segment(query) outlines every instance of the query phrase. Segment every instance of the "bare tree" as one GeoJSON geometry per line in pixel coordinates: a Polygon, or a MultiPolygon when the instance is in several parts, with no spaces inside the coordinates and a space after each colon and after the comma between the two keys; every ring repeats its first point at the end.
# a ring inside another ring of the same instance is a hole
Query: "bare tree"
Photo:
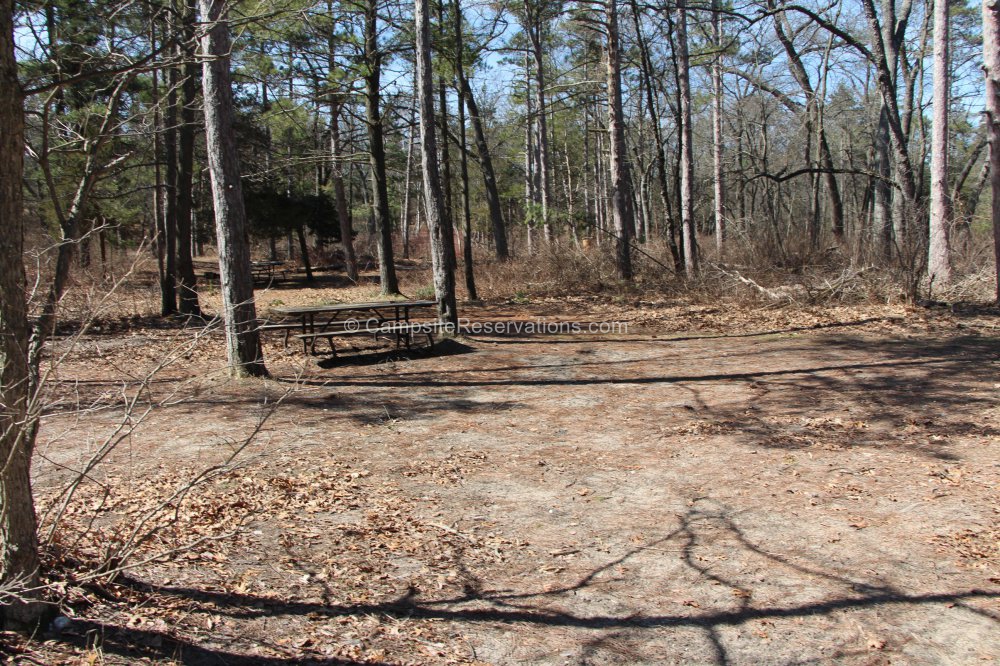
{"type": "Polygon", "coordinates": [[[931,161],[931,191],[928,256],[928,275],[930,287],[947,287],[951,281],[949,230],[951,211],[948,193],[948,151],[949,147],[948,132],[950,74],[949,69],[949,21],[947,0],[934,0],[934,54],[933,77],[933,119],[931,161]]]}
{"type": "Polygon", "coordinates": [[[457,41],[456,48],[456,74],[459,91],[460,103],[464,102],[469,114],[477,150],[476,156],[480,165],[493,235],[496,255],[499,260],[509,259],[509,251],[498,186],[491,154],[479,109],[465,70],[462,56],[463,42],[462,36],[463,20],[460,3],[456,0],[453,5],[455,16],[457,41]]]}
{"type": "MultiPolygon", "coordinates": [[[[655,143],[655,158],[661,205],[665,222],[662,226],[666,230],[667,240],[673,260],[675,271],[679,273],[683,268],[683,258],[677,243],[677,231],[674,217],[670,213],[671,208],[668,182],[669,178],[665,144],[660,119],[660,114],[657,104],[652,61],[640,20],[640,10],[636,0],[630,0],[630,4],[637,44],[640,57],[640,74],[645,82],[644,88],[647,96],[646,107],[649,114],[655,143]]],[[[585,113],[585,122],[590,116],[585,113]]],[[[585,141],[589,138],[585,136],[585,141]]]]}
{"type": "Polygon", "coordinates": [[[467,293],[470,300],[477,300],[478,296],[475,281],[469,184],[468,163],[467,134],[463,94],[459,81],[462,77],[464,49],[463,40],[463,20],[460,3],[456,0],[453,4],[455,39],[455,81],[458,92],[457,109],[460,161],[460,176],[462,188],[463,226],[463,247],[464,275],[467,293]]]}
{"type": "Polygon", "coordinates": [[[178,135],[177,204],[176,212],[177,252],[177,276],[179,280],[179,299],[180,313],[188,315],[201,315],[192,258],[193,186],[194,175],[195,115],[197,80],[197,69],[194,51],[196,13],[195,0],[186,0],[183,4],[182,35],[178,48],[178,55],[182,58],[180,90],[181,94],[180,119],[178,135]]]}
{"type": "Polygon", "coordinates": [[[201,39],[203,63],[203,91],[206,133],[206,142],[214,205],[228,357],[230,370],[236,376],[267,376],[254,300],[249,247],[239,162],[234,133],[234,115],[229,65],[231,42],[225,11],[228,5],[224,0],[200,0],[201,17],[207,28],[201,39]]]}
{"type": "Polygon", "coordinates": [[[713,47],[716,51],[711,67],[713,100],[712,109],[713,143],[713,167],[714,213],[716,248],[721,259],[724,246],[725,230],[725,190],[723,166],[723,137],[722,118],[723,114],[722,57],[721,11],[719,0],[712,0],[712,33],[713,47]]]}
{"type": "Polygon", "coordinates": [[[675,43],[677,51],[677,73],[680,102],[681,139],[679,168],[680,172],[680,203],[684,258],[686,275],[691,278],[698,273],[698,255],[696,229],[693,217],[693,189],[694,169],[690,74],[690,62],[687,29],[687,0],[678,0],[676,5],[675,43]]]}
{"type": "Polygon", "coordinates": [[[982,0],[984,66],[986,85],[986,117],[988,132],[990,180],[992,195],[991,213],[994,243],[996,274],[996,301],[1000,305],[1000,2],[996,0],[982,0]]]}
{"type": "Polygon", "coordinates": [[[454,255],[453,248],[453,231],[450,221],[443,214],[444,203],[437,157],[437,141],[434,122],[434,88],[432,76],[429,13],[428,0],[415,0],[415,28],[418,104],[420,112],[421,159],[423,171],[425,209],[431,244],[433,280],[438,306],[439,320],[457,326],[458,321],[455,288],[454,267],[451,259],[454,255]]]}
{"type": "MultiPolygon", "coordinates": [[[[29,332],[26,297],[26,278],[22,257],[23,239],[22,182],[24,147],[24,118],[23,99],[14,52],[13,0],[0,0],[0,588],[33,588],[37,580],[39,565],[35,511],[30,482],[30,464],[34,445],[33,430],[27,426],[30,391],[28,356],[29,332]]],[[[7,628],[33,624],[41,616],[41,606],[26,599],[19,599],[0,608],[0,626],[7,628]]]]}
{"type": "Polygon", "coordinates": [[[372,192],[372,211],[374,215],[379,262],[381,291],[383,295],[392,295],[400,293],[394,263],[392,240],[391,217],[389,207],[383,121],[380,108],[382,55],[378,42],[378,25],[377,0],[367,0],[364,10],[364,44],[366,120],[369,142],[370,169],[372,192]]]}
{"type": "Polygon", "coordinates": [[[535,84],[534,88],[537,135],[536,145],[538,177],[540,181],[541,213],[544,237],[547,242],[553,238],[549,217],[549,209],[551,205],[551,186],[549,143],[547,116],[548,112],[546,82],[544,66],[544,39],[548,23],[547,13],[549,9],[545,0],[523,0],[523,28],[529,39],[530,46],[529,51],[534,67],[535,84]]]}
{"type": "Polygon", "coordinates": [[[616,237],[616,266],[619,277],[630,281],[633,276],[630,249],[630,237],[634,228],[634,210],[632,205],[631,184],[625,139],[621,75],[621,57],[618,14],[616,0],[605,0],[607,52],[607,68],[608,126],[610,146],[610,164],[612,211],[616,237]]]}

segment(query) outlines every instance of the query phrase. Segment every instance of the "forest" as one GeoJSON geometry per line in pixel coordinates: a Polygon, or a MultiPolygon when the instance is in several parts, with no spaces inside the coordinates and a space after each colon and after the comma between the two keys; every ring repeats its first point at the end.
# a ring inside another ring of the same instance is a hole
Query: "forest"
{"type": "Polygon", "coordinates": [[[1000,478],[994,461],[1000,439],[997,320],[1000,306],[1000,4],[992,0],[496,0],[0,0],[0,653],[15,663],[757,663],[768,661],[959,663],[1000,657],[1000,478]]]}

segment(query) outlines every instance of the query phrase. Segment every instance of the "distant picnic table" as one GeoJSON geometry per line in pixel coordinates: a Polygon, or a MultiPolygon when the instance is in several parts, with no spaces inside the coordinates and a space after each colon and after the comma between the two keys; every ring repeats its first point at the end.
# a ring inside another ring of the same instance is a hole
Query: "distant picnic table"
{"type": "Polygon", "coordinates": [[[284,261],[271,260],[267,261],[255,261],[251,262],[251,270],[253,279],[263,281],[270,283],[277,273],[283,280],[286,276],[285,265],[284,261]]]}
{"type": "Polygon", "coordinates": [[[300,331],[293,336],[303,342],[303,351],[315,353],[316,339],[325,339],[329,342],[332,353],[336,354],[334,338],[346,336],[371,335],[377,340],[380,336],[395,337],[397,347],[404,343],[410,349],[413,335],[421,333],[428,335],[428,345],[433,346],[433,333],[441,331],[444,326],[434,321],[411,321],[411,312],[415,310],[436,308],[437,300],[400,300],[301,306],[273,307],[270,311],[282,320],[265,323],[262,330],[280,330],[285,333],[285,345],[293,331],[300,331]]]}

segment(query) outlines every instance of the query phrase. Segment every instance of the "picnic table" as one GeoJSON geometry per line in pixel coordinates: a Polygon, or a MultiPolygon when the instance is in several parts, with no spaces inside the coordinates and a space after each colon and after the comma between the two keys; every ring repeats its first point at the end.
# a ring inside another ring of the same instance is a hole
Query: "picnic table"
{"type": "Polygon", "coordinates": [[[274,278],[276,273],[280,274],[282,280],[285,276],[285,270],[282,268],[286,265],[284,261],[272,261],[255,261],[251,262],[251,270],[253,279],[262,281],[271,282],[274,278]]]}
{"type": "Polygon", "coordinates": [[[323,305],[277,307],[271,308],[272,313],[281,317],[282,321],[264,324],[263,330],[284,330],[286,345],[292,330],[301,331],[293,336],[303,342],[303,351],[315,353],[316,340],[322,338],[329,342],[332,353],[336,354],[333,338],[352,335],[371,335],[376,339],[380,336],[395,336],[397,348],[402,342],[410,349],[413,333],[427,333],[429,345],[433,346],[433,333],[441,330],[444,325],[431,321],[411,321],[411,311],[437,307],[437,300],[400,300],[359,303],[342,303],[323,305]]]}

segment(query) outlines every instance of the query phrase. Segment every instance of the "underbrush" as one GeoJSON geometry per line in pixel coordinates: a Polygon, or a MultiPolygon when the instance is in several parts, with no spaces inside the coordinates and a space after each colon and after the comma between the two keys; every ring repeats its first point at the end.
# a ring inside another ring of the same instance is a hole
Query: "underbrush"
{"type": "Polygon", "coordinates": [[[766,243],[734,233],[722,258],[717,255],[712,238],[702,238],[702,255],[699,274],[691,278],[676,272],[669,246],[660,239],[635,246],[632,254],[636,277],[632,283],[618,278],[611,244],[579,246],[567,240],[538,248],[531,255],[523,251],[505,263],[486,256],[480,258],[475,270],[480,296],[491,299],[523,300],[529,297],[554,297],[580,295],[614,298],[665,296],[687,303],[739,302],[820,304],[825,303],[901,303],[934,297],[937,301],[987,303],[995,301],[995,274],[991,239],[981,238],[965,243],[965,251],[955,259],[953,283],[946,288],[926,284],[923,269],[913,252],[898,261],[869,256],[832,244],[810,249],[806,243],[771,247],[766,243]]]}

